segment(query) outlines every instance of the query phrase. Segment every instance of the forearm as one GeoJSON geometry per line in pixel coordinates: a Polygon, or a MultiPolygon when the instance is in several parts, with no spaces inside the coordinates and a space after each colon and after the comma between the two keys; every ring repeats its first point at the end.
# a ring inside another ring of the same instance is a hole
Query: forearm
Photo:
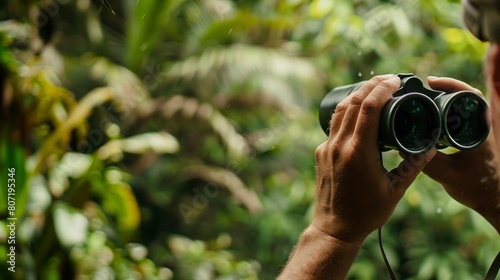
{"type": "Polygon", "coordinates": [[[277,278],[281,280],[292,280],[296,279],[305,280],[312,279],[316,280],[327,279],[345,279],[345,278],[363,243],[347,243],[330,236],[320,231],[311,225],[304,232],[301,236],[299,241],[285,268],[277,278]]]}

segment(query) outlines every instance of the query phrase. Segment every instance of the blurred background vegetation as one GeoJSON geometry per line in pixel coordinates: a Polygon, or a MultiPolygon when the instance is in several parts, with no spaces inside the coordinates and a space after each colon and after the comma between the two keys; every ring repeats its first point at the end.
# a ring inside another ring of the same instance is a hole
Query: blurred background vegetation
{"type": "MultiPolygon", "coordinates": [[[[455,77],[485,91],[481,63],[487,46],[472,38],[462,26],[459,1],[433,0],[312,0],[12,0],[0,2],[0,162],[2,186],[7,182],[7,168],[16,168],[16,273],[8,271],[7,193],[4,187],[0,195],[0,279],[274,279],[311,217],[315,183],[314,149],[326,139],[317,121],[317,105],[330,88],[363,80],[377,74],[411,72],[423,78],[429,75],[455,77]]],[[[384,230],[384,245],[391,263],[402,279],[480,279],[500,248],[496,231],[479,216],[449,199],[438,185],[422,174],[409,190],[384,230]]],[[[366,242],[349,275],[349,279],[387,279],[387,275],[374,235],[366,242]]],[[[393,166],[400,160],[395,152],[384,153],[385,166],[393,166]]]]}

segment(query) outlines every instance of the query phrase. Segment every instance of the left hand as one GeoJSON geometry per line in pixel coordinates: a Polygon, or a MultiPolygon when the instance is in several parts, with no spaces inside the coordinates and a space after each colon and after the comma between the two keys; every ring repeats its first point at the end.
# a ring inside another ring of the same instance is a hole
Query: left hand
{"type": "MultiPolygon", "coordinates": [[[[491,132],[489,137],[481,146],[474,150],[468,151],[462,151],[448,155],[438,152],[429,164],[424,169],[424,173],[438,182],[442,184],[447,193],[457,201],[474,210],[482,215],[500,231],[498,217],[499,216],[495,216],[498,210],[500,201],[500,186],[497,168],[499,162],[498,149],[494,148],[500,143],[495,143],[494,136],[491,132]]],[[[469,90],[481,95],[480,91],[470,86],[463,82],[450,78],[429,78],[428,82],[431,88],[447,92],[454,92],[462,90],[469,90]]]]}

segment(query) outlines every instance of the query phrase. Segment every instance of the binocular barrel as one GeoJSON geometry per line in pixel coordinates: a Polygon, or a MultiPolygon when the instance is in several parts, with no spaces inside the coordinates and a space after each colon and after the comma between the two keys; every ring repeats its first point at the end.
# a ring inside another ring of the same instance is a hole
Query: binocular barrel
{"type": "MultiPolygon", "coordinates": [[[[381,150],[395,149],[408,154],[417,154],[424,153],[433,147],[442,148],[450,146],[460,150],[469,150],[480,146],[486,139],[489,133],[489,127],[486,120],[487,104],[482,97],[471,91],[461,91],[453,93],[446,93],[425,88],[421,80],[412,74],[398,74],[401,80],[401,87],[393,94],[391,99],[387,102],[381,112],[379,127],[378,143],[381,150]]],[[[330,133],[330,121],[337,105],[346,97],[360,88],[365,82],[335,88],[324,97],[319,107],[319,119],[321,126],[327,135],[330,133]]]]}

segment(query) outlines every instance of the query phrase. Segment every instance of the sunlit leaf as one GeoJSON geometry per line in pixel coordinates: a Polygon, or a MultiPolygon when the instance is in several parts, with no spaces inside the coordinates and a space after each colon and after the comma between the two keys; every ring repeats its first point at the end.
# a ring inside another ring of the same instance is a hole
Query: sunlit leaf
{"type": "Polygon", "coordinates": [[[313,0],[315,1],[311,1],[311,4],[309,8],[309,14],[312,18],[319,19],[325,17],[328,13],[332,11],[332,10],[335,6],[335,1],[321,0],[313,0]]]}
{"type": "Polygon", "coordinates": [[[106,188],[101,194],[103,201],[103,206],[105,211],[117,219],[117,225],[119,230],[125,233],[130,233],[137,229],[140,222],[140,210],[135,196],[130,186],[122,180],[120,171],[111,169],[106,172],[107,182],[106,188]],[[118,178],[114,175],[118,175],[118,178]]]}
{"type": "Polygon", "coordinates": [[[170,134],[165,132],[152,132],[133,136],[123,139],[112,140],[100,148],[97,152],[98,155],[101,160],[113,160],[115,161],[121,159],[123,153],[142,154],[150,152],[159,154],[172,153],[172,154],[178,152],[180,146],[176,138],[170,134]]]}
{"type": "Polygon", "coordinates": [[[123,147],[123,151],[131,153],[143,153],[147,152],[164,153],[176,153],[179,149],[179,145],[176,139],[170,134],[162,132],[157,133],[148,133],[134,136],[121,140],[123,147]]]}
{"type": "Polygon", "coordinates": [[[69,178],[78,178],[85,174],[88,170],[92,164],[92,160],[91,156],[83,154],[69,152],[71,153],[65,153],[59,162],[53,166],[50,171],[49,184],[49,188],[52,194],[58,197],[69,187],[69,178]]]}
{"type": "Polygon", "coordinates": [[[77,209],[73,208],[65,203],[58,202],[54,204],[53,216],[55,231],[59,241],[64,247],[69,248],[82,243],[87,239],[89,220],[77,209]]]}

